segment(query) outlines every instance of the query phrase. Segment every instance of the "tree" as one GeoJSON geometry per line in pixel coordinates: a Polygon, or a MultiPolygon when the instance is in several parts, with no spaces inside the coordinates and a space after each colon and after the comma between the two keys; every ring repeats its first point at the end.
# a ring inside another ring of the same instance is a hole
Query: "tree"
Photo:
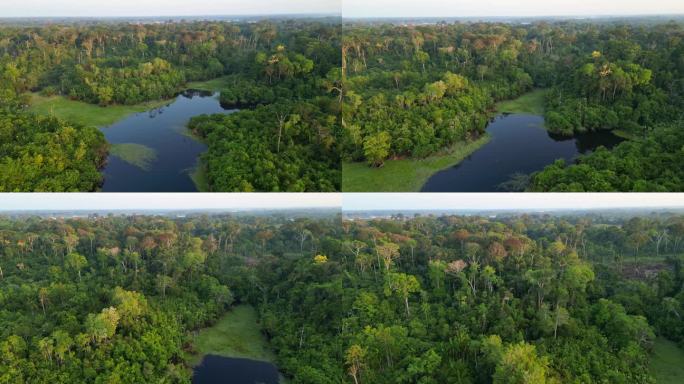
{"type": "Polygon", "coordinates": [[[39,289],[39,299],[42,309],[44,315],[45,315],[46,309],[46,305],[48,298],[49,294],[48,289],[47,289],[43,287],[39,289]]]}
{"type": "Polygon", "coordinates": [[[52,333],[52,338],[54,341],[54,352],[56,356],[59,363],[61,364],[64,360],[67,354],[70,350],[73,344],[73,340],[66,331],[62,330],[57,330],[52,333]]]}
{"type": "Polygon", "coordinates": [[[538,358],[535,346],[521,342],[506,347],[500,362],[497,365],[493,377],[493,384],[544,384],[556,381],[549,378],[548,366],[549,364],[547,358],[538,358]]]}
{"type": "Polygon", "coordinates": [[[113,337],[115,333],[120,317],[115,307],[104,308],[99,314],[89,314],[86,319],[85,326],[87,334],[92,342],[101,343],[113,337]]]}
{"type": "Polygon", "coordinates": [[[173,281],[174,280],[170,277],[165,275],[157,275],[156,279],[156,283],[158,290],[162,293],[162,297],[166,297],[166,291],[168,287],[172,285],[173,281]]]}
{"type": "Polygon", "coordinates": [[[65,263],[68,268],[76,272],[80,282],[81,280],[81,270],[87,266],[88,264],[87,260],[84,256],[74,252],[69,252],[65,259],[65,263]]]}
{"type": "Polygon", "coordinates": [[[400,255],[400,247],[396,244],[387,242],[381,245],[376,246],[376,253],[383,261],[386,271],[389,271],[395,259],[397,259],[400,255]]]}
{"type": "Polygon", "coordinates": [[[395,293],[403,299],[407,317],[410,317],[410,312],[408,300],[410,294],[420,291],[420,284],[415,276],[402,273],[391,273],[391,272],[386,275],[385,282],[385,294],[388,296],[395,293]]]}
{"type": "Polygon", "coordinates": [[[147,306],[146,300],[142,293],[131,291],[127,291],[120,287],[116,287],[114,290],[113,301],[116,306],[117,313],[119,313],[121,325],[129,328],[134,326],[139,317],[145,313],[147,306]]]}
{"type": "Polygon", "coordinates": [[[365,361],[366,350],[357,344],[354,344],[347,349],[345,356],[345,364],[347,367],[348,373],[353,377],[355,384],[361,384],[360,377],[361,373],[365,366],[365,361]]]}
{"type": "Polygon", "coordinates": [[[461,248],[461,254],[465,256],[465,242],[470,236],[470,234],[468,230],[464,229],[460,229],[456,231],[455,231],[452,236],[457,240],[460,242],[461,248]]]}
{"type": "Polygon", "coordinates": [[[386,132],[383,131],[371,136],[367,136],[364,140],[364,154],[370,165],[374,167],[381,167],[389,154],[390,146],[390,135],[386,132]]]}
{"type": "Polygon", "coordinates": [[[498,261],[502,261],[507,255],[506,249],[505,248],[500,242],[494,241],[489,245],[488,250],[488,254],[491,260],[498,261]]]}
{"type": "Polygon", "coordinates": [[[38,342],[38,347],[41,352],[41,353],[46,361],[52,362],[52,358],[54,350],[54,341],[50,338],[46,337],[41,339],[38,342]]]}
{"type": "Polygon", "coordinates": [[[430,55],[427,53],[421,50],[417,50],[415,54],[415,59],[417,62],[421,64],[423,72],[425,73],[426,69],[425,65],[430,59],[430,55]]]}

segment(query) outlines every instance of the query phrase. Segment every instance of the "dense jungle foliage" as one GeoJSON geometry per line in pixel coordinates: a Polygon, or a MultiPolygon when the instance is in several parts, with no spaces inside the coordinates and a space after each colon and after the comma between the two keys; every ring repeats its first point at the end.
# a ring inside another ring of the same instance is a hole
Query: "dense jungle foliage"
{"type": "Polygon", "coordinates": [[[235,303],[247,298],[246,291],[257,289],[253,274],[254,264],[269,258],[294,255],[311,260],[310,254],[325,251],[324,237],[339,227],[339,218],[301,219],[292,220],[287,216],[267,217],[196,216],[187,219],[146,216],[95,216],[86,218],[56,219],[44,218],[0,219],[0,383],[189,383],[191,372],[184,358],[194,349],[190,343],[192,331],[212,324],[235,303]],[[303,231],[307,237],[302,241],[294,235],[303,231]]]}
{"type": "Polygon", "coordinates": [[[592,217],[512,216],[499,219],[454,216],[406,218],[400,215],[392,219],[344,221],[341,235],[334,240],[337,251],[318,263],[305,259],[291,265],[274,260],[260,269],[259,278],[269,279],[274,288],[261,305],[264,326],[280,356],[282,368],[299,383],[534,383],[653,383],[648,368],[650,351],[656,334],[684,344],[684,323],[679,319],[684,306],[683,275],[681,261],[684,220],[679,216],[609,218],[596,215],[592,217]],[[295,273],[297,280],[287,278],[295,273]]]}
{"type": "Polygon", "coordinates": [[[6,98],[0,97],[0,192],[46,191],[50,192],[79,191],[93,191],[103,182],[99,169],[106,160],[108,146],[102,133],[94,127],[84,127],[66,122],[53,117],[43,117],[34,115],[22,110],[21,102],[13,95],[6,94],[6,98]]]}
{"type": "MultiPolygon", "coordinates": [[[[513,98],[533,88],[546,88],[545,125],[550,132],[566,135],[597,130],[617,130],[635,139],[637,143],[626,143],[621,150],[636,153],[650,150],[638,140],[658,141],[658,127],[670,125],[682,118],[684,106],[684,29],[681,22],[641,23],[627,21],[589,22],[577,21],[535,22],[530,24],[469,22],[405,25],[349,23],[344,26],[342,67],[345,91],[344,95],[342,156],[345,161],[366,161],[372,166],[381,166],[387,158],[422,157],[441,152],[459,142],[470,141],[482,134],[497,101],[513,98]],[[636,145],[644,150],[631,150],[636,145]]],[[[567,190],[567,181],[576,171],[556,172],[557,164],[532,183],[534,190],[567,190]]],[[[610,185],[613,190],[638,190],[641,184],[657,184],[655,190],[682,190],[681,181],[675,181],[666,187],[651,175],[646,175],[644,180],[634,179],[630,183],[610,185]]],[[[682,163],[677,161],[679,150],[667,153],[667,169],[677,169],[682,163]]],[[[633,176],[619,170],[613,177],[629,179],[633,176]]],[[[596,190],[601,186],[584,184],[585,190],[596,190]]],[[[598,162],[598,154],[585,162],[598,162]]]]}
{"type": "MultiPolygon", "coordinates": [[[[340,190],[339,163],[335,140],[338,131],[340,47],[340,27],[333,21],[283,20],[252,23],[210,21],[149,23],[85,23],[18,26],[10,25],[0,26],[0,88],[7,97],[22,98],[28,106],[31,92],[38,92],[44,96],[56,95],[103,106],[130,105],[173,97],[184,88],[189,81],[206,80],[228,75],[237,80],[221,92],[224,105],[249,108],[259,104],[274,104],[266,116],[261,116],[258,110],[234,113],[232,121],[250,121],[256,115],[262,123],[246,137],[231,136],[241,149],[259,150],[242,159],[237,168],[250,170],[239,174],[222,175],[234,169],[231,164],[214,165],[225,155],[216,151],[224,149],[219,143],[209,142],[207,157],[209,182],[211,190],[235,190],[235,185],[226,185],[219,180],[225,177],[246,180],[242,185],[263,186],[263,191],[284,190],[340,190]],[[287,183],[274,185],[257,180],[262,158],[294,171],[286,176],[287,183]],[[298,110],[310,108],[314,104],[317,112],[299,116],[300,123],[296,128],[285,130],[281,119],[266,120],[274,115],[288,115],[287,120],[295,120],[298,110]],[[276,129],[279,141],[294,142],[299,150],[280,153],[278,144],[268,139],[276,129]],[[304,161],[313,165],[307,172],[296,171],[304,161]],[[329,170],[320,174],[319,169],[329,170]]],[[[39,190],[49,183],[38,176],[41,172],[26,173],[20,183],[22,190],[39,190]]],[[[37,142],[30,139],[13,143],[18,152],[29,151],[37,142]]],[[[58,180],[52,187],[65,186],[64,190],[76,188],[71,180],[58,180]]],[[[6,154],[5,162],[17,162],[17,154],[6,154]]],[[[87,175],[75,185],[90,185],[87,175]]],[[[228,155],[232,161],[242,156],[237,153],[228,155]]],[[[16,188],[16,184],[1,185],[6,189],[16,188]]],[[[85,165],[98,167],[102,162],[85,165]]],[[[92,144],[88,150],[98,152],[92,144]]],[[[94,190],[92,186],[81,190],[94,190]]]]}
{"type": "Polygon", "coordinates": [[[240,216],[96,216],[68,218],[1,218],[0,233],[0,383],[83,383],[189,382],[189,370],[184,359],[192,350],[191,333],[213,323],[235,303],[249,303],[258,308],[261,328],[277,356],[277,365],[292,383],[654,383],[648,368],[656,335],[684,345],[684,274],[681,257],[684,238],[684,217],[663,213],[656,215],[508,215],[497,218],[472,216],[397,216],[386,219],[340,221],[340,217],[240,216]]]}

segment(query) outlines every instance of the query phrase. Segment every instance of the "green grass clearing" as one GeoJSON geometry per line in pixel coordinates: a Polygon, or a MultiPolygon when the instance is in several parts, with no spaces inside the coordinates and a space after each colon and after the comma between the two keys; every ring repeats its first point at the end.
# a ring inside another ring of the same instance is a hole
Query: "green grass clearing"
{"type": "Polygon", "coordinates": [[[653,352],[651,358],[650,370],[655,379],[657,384],[675,384],[684,383],[684,351],[675,343],[664,338],[658,338],[655,343],[653,352]]]}
{"type": "Polygon", "coordinates": [[[642,136],[639,135],[629,131],[627,131],[620,129],[615,129],[611,131],[614,135],[625,139],[628,140],[634,141],[638,141],[642,140],[642,136]]]}
{"type": "Polygon", "coordinates": [[[518,113],[540,115],[544,115],[544,98],[546,93],[546,89],[538,89],[525,94],[515,99],[504,101],[497,103],[496,108],[497,113],[518,113]]]}
{"type": "Polygon", "coordinates": [[[420,190],[430,176],[439,171],[455,165],[484,145],[491,139],[487,134],[477,140],[466,143],[459,143],[455,145],[446,153],[432,156],[422,159],[387,160],[382,168],[371,168],[365,163],[343,163],[343,170],[342,191],[347,192],[415,192],[420,190]]]}
{"type": "Polygon", "coordinates": [[[191,89],[207,91],[217,92],[221,90],[230,86],[230,76],[224,76],[215,79],[204,81],[197,81],[188,83],[186,86],[187,89],[191,89]]]}
{"type": "Polygon", "coordinates": [[[193,342],[196,354],[187,357],[188,363],[193,366],[199,364],[204,355],[211,354],[228,357],[245,358],[275,363],[275,356],[269,346],[265,336],[261,333],[258,323],[256,310],[250,305],[240,305],[235,307],[218,321],[214,326],[202,330],[194,337],[193,342]]]}
{"type": "Polygon", "coordinates": [[[155,150],[144,145],[133,143],[125,143],[121,144],[113,144],[110,150],[110,155],[115,156],[122,160],[143,170],[149,170],[151,163],[155,161],[157,157],[155,150]]]}
{"type": "Polygon", "coordinates": [[[53,115],[61,119],[71,122],[87,126],[105,127],[113,124],[132,114],[143,112],[169,104],[170,100],[153,101],[130,106],[115,105],[104,107],[79,101],[71,100],[62,96],[57,96],[45,97],[33,92],[29,110],[37,114],[46,115],[53,115]]]}

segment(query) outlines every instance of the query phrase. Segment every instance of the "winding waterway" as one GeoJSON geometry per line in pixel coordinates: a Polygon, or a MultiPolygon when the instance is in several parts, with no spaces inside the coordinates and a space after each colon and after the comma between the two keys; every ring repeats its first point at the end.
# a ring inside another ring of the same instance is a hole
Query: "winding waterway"
{"type": "Polygon", "coordinates": [[[607,131],[585,133],[571,137],[564,137],[551,134],[543,126],[545,120],[541,116],[525,114],[505,114],[497,117],[488,125],[487,130],[491,140],[460,163],[450,168],[438,172],[431,176],[422,188],[422,192],[490,192],[501,191],[500,185],[516,174],[529,174],[541,170],[558,159],[565,159],[569,164],[579,155],[589,153],[601,146],[612,148],[623,140],[607,131]]]}
{"type": "Polygon", "coordinates": [[[190,176],[191,172],[197,167],[200,155],[206,150],[206,145],[190,135],[186,127],[189,119],[200,114],[231,113],[237,110],[223,108],[220,104],[217,93],[189,90],[180,94],[168,105],[145,112],[132,115],[110,126],[101,128],[108,142],[113,145],[122,144],[142,150],[149,155],[143,166],[110,154],[107,164],[103,170],[104,180],[102,191],[107,192],[192,192],[198,190],[190,176]]]}

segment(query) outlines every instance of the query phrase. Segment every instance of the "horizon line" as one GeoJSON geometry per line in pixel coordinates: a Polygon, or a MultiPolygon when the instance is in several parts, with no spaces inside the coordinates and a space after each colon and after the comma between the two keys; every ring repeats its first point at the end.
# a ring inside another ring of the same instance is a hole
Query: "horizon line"
{"type": "Polygon", "coordinates": [[[342,16],[341,12],[339,13],[272,13],[254,14],[250,13],[238,14],[217,14],[213,15],[205,14],[189,14],[167,15],[73,15],[37,16],[28,16],[24,15],[18,16],[0,16],[0,19],[40,19],[63,18],[83,19],[84,18],[103,18],[107,19],[120,18],[171,18],[194,17],[264,17],[287,16],[319,16],[332,17],[342,16]]]}
{"type": "Polygon", "coordinates": [[[436,19],[441,18],[509,18],[556,18],[579,17],[593,17],[597,18],[604,17],[642,17],[647,16],[651,17],[656,16],[661,16],[665,17],[670,16],[684,16],[684,13],[657,13],[623,14],[560,14],[518,15],[463,15],[459,16],[455,15],[450,16],[438,15],[410,16],[344,16],[344,12],[341,18],[346,19],[419,19],[432,18],[436,19]]]}

